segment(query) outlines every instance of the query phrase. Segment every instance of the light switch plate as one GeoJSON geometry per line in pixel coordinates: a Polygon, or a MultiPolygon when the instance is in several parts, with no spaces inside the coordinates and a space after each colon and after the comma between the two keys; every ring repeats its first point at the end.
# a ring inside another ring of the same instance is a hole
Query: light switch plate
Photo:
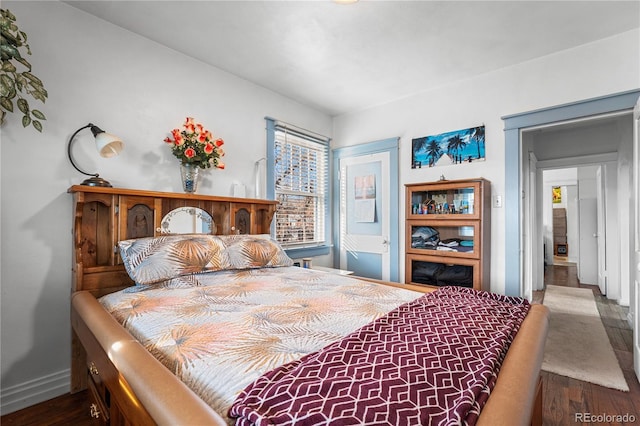
{"type": "Polygon", "coordinates": [[[492,207],[495,208],[501,208],[502,206],[502,196],[500,195],[493,195],[492,198],[492,207]]]}

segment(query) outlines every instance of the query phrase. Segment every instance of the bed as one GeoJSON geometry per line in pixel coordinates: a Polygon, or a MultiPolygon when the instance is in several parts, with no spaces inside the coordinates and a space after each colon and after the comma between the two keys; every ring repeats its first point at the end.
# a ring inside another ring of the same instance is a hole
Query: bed
{"type": "MultiPolygon", "coordinates": [[[[370,332],[397,312],[409,309],[421,316],[425,305],[450,298],[442,289],[342,276],[295,267],[267,233],[277,203],[269,201],[104,188],[71,187],[74,200],[74,278],[71,298],[72,348],[72,393],[89,388],[88,414],[104,424],[228,425],[237,420],[226,415],[234,410],[239,424],[248,424],[258,411],[251,402],[256,393],[266,392],[282,400],[278,380],[262,387],[268,374],[292,378],[290,365],[316,372],[320,356],[333,356],[344,342],[370,332]],[[217,343],[203,342],[200,335],[193,339],[194,317],[206,317],[205,324],[195,327],[217,337],[217,343]],[[200,343],[190,346],[192,351],[176,350],[175,342],[189,338],[200,343]],[[196,364],[205,365],[205,373],[193,373],[196,364]],[[176,232],[176,226],[187,224],[187,232],[176,232]],[[176,218],[185,211],[187,220],[176,218]],[[201,314],[205,304],[208,314],[201,314]]],[[[507,352],[499,355],[500,372],[492,373],[494,382],[471,421],[487,425],[541,424],[541,384],[539,375],[548,321],[546,308],[533,304],[504,315],[508,322],[520,314],[523,321],[515,326],[507,352]]],[[[280,412],[287,416],[306,408],[288,406],[280,412]]],[[[459,289],[473,294],[454,295],[455,300],[476,296],[472,289],[459,289]]],[[[504,296],[483,294],[485,298],[500,299],[504,296]]],[[[390,424],[416,424],[406,420],[390,424]]],[[[368,346],[359,353],[371,354],[368,346]]],[[[299,398],[286,398],[290,404],[299,398]]]]}

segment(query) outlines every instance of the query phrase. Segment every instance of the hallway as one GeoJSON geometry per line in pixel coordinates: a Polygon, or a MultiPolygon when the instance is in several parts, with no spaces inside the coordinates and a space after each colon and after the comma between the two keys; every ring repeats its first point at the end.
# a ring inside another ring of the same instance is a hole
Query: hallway
{"type": "MultiPolygon", "coordinates": [[[[635,422],[630,424],[640,424],[640,385],[633,370],[632,339],[632,331],[627,321],[628,308],[621,307],[614,302],[610,301],[600,293],[598,286],[580,284],[577,275],[577,268],[575,264],[568,263],[563,265],[548,265],[545,269],[545,285],[552,285],[592,289],[600,315],[630,389],[629,393],[619,391],[543,371],[543,426],[576,425],[576,414],[588,413],[593,416],[613,416],[626,414],[635,416],[635,422]]],[[[542,303],[545,291],[536,291],[533,298],[534,302],[542,303]]],[[[599,422],[598,425],[618,425],[622,423],[609,422],[599,422]]]]}

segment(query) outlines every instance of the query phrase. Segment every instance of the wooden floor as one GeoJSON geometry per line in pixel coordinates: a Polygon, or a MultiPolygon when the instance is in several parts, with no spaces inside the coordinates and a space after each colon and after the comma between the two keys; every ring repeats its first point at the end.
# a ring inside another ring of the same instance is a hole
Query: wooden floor
{"type": "Polygon", "coordinates": [[[5,415],[0,418],[0,425],[6,426],[87,426],[96,424],[89,415],[89,408],[87,390],[73,395],[67,394],[16,412],[5,415]]]}
{"type": "MultiPolygon", "coordinates": [[[[542,371],[543,384],[543,422],[544,426],[590,424],[605,425],[640,424],[640,386],[633,369],[632,340],[632,331],[627,321],[628,310],[603,297],[598,287],[580,284],[577,278],[577,268],[575,264],[567,266],[547,266],[545,270],[545,285],[553,285],[593,289],[599,312],[608,335],[626,379],[630,392],[619,391],[542,371]],[[613,416],[634,416],[635,421],[621,422],[613,416]],[[583,420],[586,415],[593,416],[591,423],[576,421],[582,415],[583,420]]],[[[534,293],[534,301],[543,302],[544,291],[534,293]]]]}
{"type": "MultiPolygon", "coordinates": [[[[640,387],[633,370],[632,345],[632,332],[626,320],[627,309],[619,307],[602,296],[597,286],[580,285],[576,275],[576,266],[547,266],[545,273],[545,284],[574,287],[589,288],[593,290],[602,319],[625,376],[630,389],[628,393],[610,389],[542,371],[544,383],[543,394],[543,425],[548,426],[590,424],[605,425],[640,424],[640,387]],[[634,416],[635,421],[624,423],[615,420],[612,416],[625,416],[634,416]],[[576,421],[576,415],[593,416],[591,423],[576,421]]],[[[66,425],[83,426],[93,424],[88,414],[89,410],[85,393],[67,395],[0,417],[1,426],[17,425],[22,426],[39,425],[66,425]]],[[[544,291],[534,293],[534,301],[543,302],[544,291]]]]}

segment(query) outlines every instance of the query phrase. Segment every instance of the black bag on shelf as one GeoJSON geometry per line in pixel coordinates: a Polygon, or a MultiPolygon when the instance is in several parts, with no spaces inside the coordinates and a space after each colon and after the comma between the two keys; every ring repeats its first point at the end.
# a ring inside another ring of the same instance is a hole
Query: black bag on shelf
{"type": "Polygon", "coordinates": [[[450,286],[473,287],[473,267],[464,265],[452,265],[447,267],[437,276],[437,286],[450,286]]]}
{"type": "Polygon", "coordinates": [[[412,270],[412,282],[421,283],[419,284],[437,285],[438,276],[446,267],[445,265],[438,263],[420,261],[414,263],[412,270]]]}

